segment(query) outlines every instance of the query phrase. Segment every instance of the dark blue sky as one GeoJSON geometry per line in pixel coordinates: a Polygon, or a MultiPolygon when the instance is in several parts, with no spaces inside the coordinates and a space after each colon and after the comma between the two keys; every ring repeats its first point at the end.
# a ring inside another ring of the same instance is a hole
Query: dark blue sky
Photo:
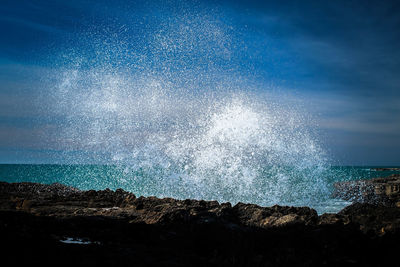
{"type": "MultiPolygon", "coordinates": [[[[166,78],[175,79],[177,71],[187,78],[178,80],[183,83],[205,73],[233,74],[257,87],[259,94],[272,87],[298,96],[306,101],[308,111],[316,117],[324,144],[336,164],[400,165],[400,3],[396,1],[186,1],[13,1],[3,0],[0,9],[0,158],[0,162],[49,162],[58,153],[44,136],[45,129],[64,123],[61,118],[49,116],[41,105],[47,107],[52,98],[45,95],[51,91],[51,82],[55,72],[75,67],[78,59],[81,70],[106,63],[108,68],[135,71],[148,70],[165,73],[166,78]],[[154,38],[166,45],[166,49],[154,46],[154,38]],[[178,32],[177,24],[185,26],[178,32]]],[[[223,75],[206,76],[197,86],[210,86],[223,75]]]]}

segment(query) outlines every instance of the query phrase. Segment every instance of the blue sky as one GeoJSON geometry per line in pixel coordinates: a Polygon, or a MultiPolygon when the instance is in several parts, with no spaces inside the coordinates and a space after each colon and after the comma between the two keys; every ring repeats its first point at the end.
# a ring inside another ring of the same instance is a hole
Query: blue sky
{"type": "Polygon", "coordinates": [[[161,72],[175,84],[197,79],[199,87],[212,87],[215,82],[233,74],[242,83],[251,83],[259,93],[274,88],[291,93],[303,99],[309,112],[316,118],[323,142],[334,163],[348,165],[400,165],[400,19],[400,4],[396,1],[28,1],[5,1],[0,6],[0,31],[2,38],[0,42],[0,162],[50,162],[55,158],[62,158],[62,153],[52,146],[45,132],[64,123],[63,118],[55,116],[48,108],[54,99],[50,96],[52,81],[57,79],[61,71],[73,68],[77,63],[82,70],[100,65],[105,68],[122,70],[161,72]],[[167,47],[155,46],[155,40],[167,47]],[[179,80],[176,73],[181,73],[179,80]]]}

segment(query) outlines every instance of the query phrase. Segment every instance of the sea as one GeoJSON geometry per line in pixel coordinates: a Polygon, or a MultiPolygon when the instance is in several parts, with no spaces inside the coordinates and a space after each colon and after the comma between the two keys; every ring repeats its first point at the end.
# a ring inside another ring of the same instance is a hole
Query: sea
{"type": "Polygon", "coordinates": [[[309,206],[317,210],[318,214],[327,213],[335,213],[352,203],[339,199],[332,198],[333,186],[335,182],[383,177],[400,172],[392,170],[379,171],[380,166],[332,166],[318,171],[319,177],[315,177],[315,170],[302,170],[285,167],[278,168],[274,167],[264,167],[252,181],[239,182],[235,179],[228,181],[210,177],[197,180],[180,172],[153,167],[147,168],[124,165],[95,165],[73,164],[68,165],[46,164],[0,164],[0,181],[11,182],[32,182],[46,184],[59,183],[75,187],[82,190],[102,190],[108,188],[114,190],[120,188],[133,193],[137,196],[144,196],[171,197],[179,199],[185,199],[189,198],[211,200],[216,200],[220,202],[230,202],[234,205],[238,202],[258,204],[262,206],[282,205],[309,206]],[[307,173],[311,175],[308,181],[306,177],[307,173]]]}

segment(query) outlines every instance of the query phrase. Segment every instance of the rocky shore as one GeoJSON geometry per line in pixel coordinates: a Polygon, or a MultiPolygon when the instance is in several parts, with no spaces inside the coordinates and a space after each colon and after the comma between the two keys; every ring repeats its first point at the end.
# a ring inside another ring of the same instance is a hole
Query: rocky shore
{"type": "Polygon", "coordinates": [[[366,203],[390,206],[396,206],[400,207],[400,174],[393,174],[387,177],[383,177],[365,180],[350,181],[344,182],[338,182],[334,184],[334,188],[333,196],[339,198],[356,202],[366,203]]]}
{"type": "Polygon", "coordinates": [[[288,266],[375,266],[398,265],[397,253],[400,247],[400,209],[386,202],[356,203],[335,214],[325,214],[318,216],[315,210],[307,207],[262,207],[252,204],[239,203],[233,206],[229,203],[219,203],[215,201],[162,199],[154,197],[137,197],[133,194],[122,190],[85,191],[59,184],[10,183],[0,182],[0,233],[2,245],[2,266],[26,264],[73,266],[123,265],[136,266],[288,266]]]}

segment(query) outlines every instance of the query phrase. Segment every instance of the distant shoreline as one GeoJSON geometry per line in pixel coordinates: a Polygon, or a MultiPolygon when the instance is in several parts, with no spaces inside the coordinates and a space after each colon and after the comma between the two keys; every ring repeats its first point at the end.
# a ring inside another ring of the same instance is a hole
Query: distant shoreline
{"type": "Polygon", "coordinates": [[[371,170],[376,171],[400,171],[400,168],[396,167],[383,167],[381,168],[371,168],[371,170]]]}

